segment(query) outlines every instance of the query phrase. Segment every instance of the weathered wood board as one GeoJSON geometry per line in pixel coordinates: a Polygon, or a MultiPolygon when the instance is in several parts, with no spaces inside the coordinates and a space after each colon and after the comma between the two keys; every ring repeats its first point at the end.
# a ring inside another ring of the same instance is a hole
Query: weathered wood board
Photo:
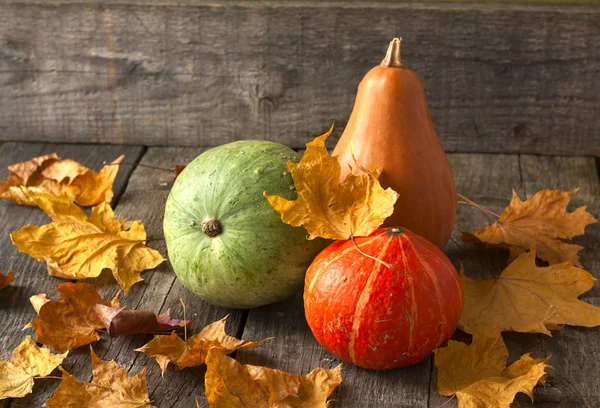
{"type": "MultiPolygon", "coordinates": [[[[241,363],[259,364],[292,372],[306,374],[317,366],[333,367],[340,363],[317,344],[305,322],[301,292],[285,302],[248,311],[232,311],[210,306],[182,287],[176,279],[169,265],[165,263],[155,271],[146,272],[142,275],[145,281],[134,286],[121,303],[131,308],[148,308],[160,313],[171,307],[173,317],[183,318],[179,298],[185,301],[189,317],[195,318],[193,332],[231,312],[228,332],[249,340],[276,337],[262,347],[238,352],[236,357],[241,363]]],[[[508,202],[513,188],[525,199],[541,188],[581,189],[574,198],[572,208],[585,204],[595,216],[600,214],[600,185],[594,158],[531,156],[527,155],[449,154],[460,193],[499,213],[508,202]]],[[[541,356],[552,354],[552,365],[556,368],[549,374],[546,388],[536,387],[534,406],[547,408],[596,407],[600,399],[599,377],[600,369],[594,356],[600,353],[600,338],[598,330],[566,327],[550,337],[535,334],[505,333],[504,338],[511,353],[510,362],[526,351],[541,356]]],[[[0,270],[15,269],[18,279],[13,286],[0,292],[0,325],[5,328],[0,334],[0,359],[5,359],[27,333],[20,329],[36,316],[28,301],[29,296],[44,292],[53,298],[56,294],[55,285],[64,281],[47,276],[44,265],[17,251],[10,242],[9,233],[28,223],[42,225],[47,219],[39,209],[19,206],[2,201],[0,205],[0,270]]],[[[415,366],[387,372],[368,371],[344,364],[344,381],[334,395],[334,406],[347,408],[435,407],[446,401],[436,390],[437,373],[431,358],[415,366]]],[[[171,365],[162,378],[157,363],[134,350],[149,341],[152,336],[139,335],[105,338],[92,346],[101,358],[114,359],[132,374],[146,368],[151,399],[160,408],[185,408],[194,406],[196,397],[203,408],[208,407],[204,394],[204,367],[176,371],[171,365]]],[[[7,165],[39,154],[56,151],[62,156],[76,159],[94,168],[122,153],[129,157],[126,161],[170,169],[176,164],[188,162],[203,150],[186,148],[147,148],[104,145],[97,146],[6,143],[0,148],[0,176],[5,176],[7,165]]],[[[173,179],[172,172],[143,167],[122,166],[116,182],[115,211],[118,217],[143,220],[150,240],[162,237],[163,207],[173,179]]],[[[474,229],[488,224],[491,220],[477,209],[460,205],[454,236],[446,251],[455,266],[464,265],[467,274],[484,278],[495,276],[506,266],[507,253],[501,250],[490,250],[460,241],[457,231],[474,229]]],[[[577,241],[586,246],[581,258],[583,266],[597,277],[600,270],[600,226],[594,225],[577,241]]],[[[58,385],[56,380],[39,380],[32,395],[23,399],[0,402],[1,407],[40,407],[58,385]]],[[[84,347],[73,351],[62,366],[82,380],[91,379],[89,350],[84,347]]],[[[107,274],[93,281],[106,299],[119,289],[107,274]]],[[[582,298],[600,306],[596,288],[582,298]]],[[[149,242],[163,254],[166,250],[163,240],[149,242]]],[[[458,332],[454,338],[468,342],[471,337],[458,332]]],[[[520,395],[521,405],[528,406],[527,397],[520,395]]]]}
{"type": "Polygon", "coordinates": [[[403,58],[423,79],[434,123],[447,150],[458,152],[505,152],[547,154],[588,155],[600,152],[600,81],[596,68],[600,62],[600,8],[590,6],[459,3],[275,2],[135,1],[87,2],[11,0],[0,6],[0,139],[200,146],[208,146],[245,138],[277,140],[297,149],[335,121],[337,128],[329,143],[335,143],[350,114],[357,86],[364,74],[381,60],[391,37],[404,36],[403,58]]]}

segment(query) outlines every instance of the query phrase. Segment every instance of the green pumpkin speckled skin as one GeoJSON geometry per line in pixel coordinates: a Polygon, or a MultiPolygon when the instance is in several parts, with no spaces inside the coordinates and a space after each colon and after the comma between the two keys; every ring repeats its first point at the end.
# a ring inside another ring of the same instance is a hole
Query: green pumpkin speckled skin
{"type": "Polygon", "coordinates": [[[329,242],[324,240],[306,240],[306,231],[302,228],[285,225],[263,195],[264,191],[290,199],[297,198],[286,164],[288,160],[297,162],[300,156],[292,150],[275,142],[246,140],[219,146],[205,152],[192,161],[177,178],[167,200],[164,219],[164,232],[170,261],[177,276],[184,285],[209,303],[230,308],[253,308],[282,300],[301,288],[306,271],[312,260],[329,242]]]}

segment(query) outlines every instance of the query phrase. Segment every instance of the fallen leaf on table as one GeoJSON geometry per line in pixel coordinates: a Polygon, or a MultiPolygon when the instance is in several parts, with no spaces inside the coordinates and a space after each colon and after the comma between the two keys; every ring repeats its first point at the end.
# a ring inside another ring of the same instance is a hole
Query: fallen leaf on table
{"type": "Polygon", "coordinates": [[[571,198],[578,190],[566,192],[546,189],[538,192],[528,200],[521,201],[515,190],[510,204],[502,213],[497,222],[492,225],[469,233],[463,231],[462,238],[467,241],[484,244],[494,247],[502,247],[510,249],[510,260],[536,244],[538,251],[538,257],[547,261],[551,264],[564,262],[570,260],[574,265],[579,266],[578,252],[584,247],[563,242],[562,239],[570,239],[575,236],[584,234],[585,227],[598,221],[587,211],[585,206],[577,208],[574,212],[568,213],[566,209],[571,198]]]}
{"type": "Polygon", "coordinates": [[[32,392],[35,377],[44,377],[50,374],[54,369],[60,365],[68,353],[60,354],[53,354],[47,349],[39,348],[35,343],[30,336],[27,336],[20,345],[15,348],[9,361],[0,361],[0,399],[11,398],[20,398],[32,392]]]}
{"type": "Polygon", "coordinates": [[[182,339],[175,333],[168,335],[157,335],[148,343],[142,347],[135,350],[144,353],[151,358],[155,358],[161,369],[162,373],[165,372],[169,363],[175,364],[179,370],[180,369],[204,364],[209,349],[216,348],[226,353],[230,353],[236,350],[244,348],[252,348],[260,345],[268,339],[257,342],[252,342],[240,340],[225,333],[226,317],[207,326],[199,333],[193,335],[187,339],[187,342],[182,339]]]}
{"type": "Polygon", "coordinates": [[[185,169],[186,165],[176,165],[175,168],[175,179],[177,179],[177,178],[181,172],[185,169]]]}
{"type": "Polygon", "coordinates": [[[119,168],[119,164],[125,156],[121,156],[98,172],[92,170],[75,161],[68,159],[64,160],[59,158],[56,154],[52,153],[34,158],[28,161],[15,164],[8,167],[9,173],[7,181],[0,181],[0,197],[23,205],[37,205],[22,191],[21,187],[26,187],[34,191],[43,192],[55,196],[66,195],[70,199],[83,206],[88,206],[111,201],[113,196],[113,183],[119,168]]]}
{"type": "Polygon", "coordinates": [[[13,350],[11,360],[7,361],[0,361],[0,399],[9,398],[19,398],[31,393],[34,382],[34,377],[43,377],[48,375],[58,366],[62,363],[67,354],[53,354],[47,349],[39,348],[31,338],[27,336],[22,343],[13,350]]]}
{"type": "Polygon", "coordinates": [[[533,359],[527,353],[507,368],[506,365],[509,353],[499,332],[490,333],[478,332],[473,337],[472,343],[468,347],[465,343],[450,340],[447,347],[436,349],[434,362],[438,370],[438,391],[441,395],[448,396],[456,395],[459,408],[509,408],[517,393],[521,392],[526,394],[533,400],[532,389],[539,383],[544,384],[550,357],[543,359],[533,359]]]}
{"type": "Polygon", "coordinates": [[[109,269],[126,294],[133,284],[143,280],[140,275],[142,271],[154,268],[164,261],[163,257],[155,250],[145,245],[146,233],[142,223],[136,221],[130,222],[116,219],[109,203],[103,203],[93,208],[89,219],[82,209],[65,197],[56,197],[46,194],[25,190],[30,199],[52,218],[52,223],[40,227],[28,225],[11,234],[12,243],[22,252],[47,263],[49,275],[65,279],[85,279],[99,276],[103,269],[109,269]]]}
{"type": "Polygon", "coordinates": [[[125,307],[112,307],[101,304],[94,304],[94,309],[109,334],[113,336],[128,334],[151,333],[156,332],[166,332],[191,326],[192,320],[183,320],[171,319],[169,315],[169,310],[162,314],[158,315],[149,310],[126,310],[125,307]]]}
{"type": "Polygon", "coordinates": [[[105,327],[94,310],[94,304],[100,304],[111,307],[119,306],[118,295],[110,302],[104,301],[93,286],[85,283],[64,283],[56,286],[60,297],[58,301],[47,298],[45,294],[33,295],[30,300],[38,315],[36,319],[29,323],[25,328],[32,328],[36,330],[36,341],[62,352],[76,348],[99,340],[100,336],[96,331],[105,327]]]}
{"type": "Polygon", "coordinates": [[[0,289],[1,289],[7,286],[16,280],[15,276],[13,271],[11,270],[5,276],[1,271],[0,274],[0,289]]]}
{"type": "Polygon", "coordinates": [[[126,370],[117,365],[114,361],[105,361],[98,358],[92,349],[91,352],[93,380],[89,383],[80,382],[65,370],[61,368],[63,379],[51,398],[47,400],[44,406],[50,408],[62,408],[66,407],[89,408],[111,407],[128,408],[153,408],[148,393],[145,368],[133,377],[129,376],[126,370]]]}
{"type": "Polygon", "coordinates": [[[333,126],[327,133],[316,138],[307,145],[307,149],[299,163],[288,162],[288,168],[292,176],[298,197],[295,201],[287,200],[281,197],[269,195],[265,191],[265,196],[273,207],[281,216],[283,222],[295,226],[304,226],[309,234],[308,239],[320,238],[343,240],[348,239],[352,236],[367,236],[377,229],[392,213],[398,194],[390,188],[384,190],[377,179],[380,174],[380,168],[360,175],[349,174],[340,185],[340,165],[336,157],[331,157],[325,146],[325,140],[331,133],[333,126]]]}
{"type": "Polygon", "coordinates": [[[333,369],[316,368],[304,377],[281,371],[258,366],[242,365],[217,349],[210,349],[206,360],[207,368],[205,379],[205,392],[211,408],[268,408],[272,407],[309,408],[328,408],[327,399],[342,380],[340,365],[333,369]]]}
{"type": "Polygon", "coordinates": [[[536,332],[550,335],[550,330],[559,328],[563,325],[594,327],[600,325],[600,308],[582,301],[577,297],[592,288],[595,281],[591,274],[580,268],[574,267],[570,261],[546,267],[539,267],[535,265],[536,254],[535,245],[530,251],[522,254],[507,267],[497,279],[483,280],[475,280],[467,277],[462,270],[460,276],[464,289],[465,302],[458,326],[467,333],[473,333],[494,324],[501,331],[536,332]]]}

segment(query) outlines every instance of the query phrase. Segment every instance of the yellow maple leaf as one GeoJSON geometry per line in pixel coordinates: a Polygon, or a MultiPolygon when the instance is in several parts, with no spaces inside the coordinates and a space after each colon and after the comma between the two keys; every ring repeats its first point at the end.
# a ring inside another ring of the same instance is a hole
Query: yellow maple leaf
{"type": "Polygon", "coordinates": [[[115,307],[119,305],[118,295],[110,302],[106,301],[101,297],[93,286],[85,283],[68,283],[57,285],[57,290],[60,297],[58,301],[47,298],[45,294],[34,295],[30,299],[32,305],[39,317],[34,320],[24,327],[36,329],[36,341],[62,352],[99,340],[98,329],[103,329],[104,325],[101,319],[94,310],[94,305],[98,304],[115,307]]]}
{"type": "Polygon", "coordinates": [[[126,408],[154,408],[149,399],[147,385],[145,368],[133,377],[129,376],[126,370],[117,365],[114,361],[105,361],[98,358],[91,349],[93,380],[89,383],[80,382],[65,370],[61,368],[62,374],[62,381],[50,399],[45,403],[43,407],[54,408],[74,407],[81,408],[113,407],[126,408]]]}
{"type": "Polygon", "coordinates": [[[67,355],[67,351],[63,354],[53,354],[47,349],[39,348],[31,338],[27,336],[20,345],[15,348],[9,361],[0,361],[0,400],[7,398],[20,398],[32,392],[35,377],[44,377],[50,374],[55,368],[59,366],[67,355]]]}
{"type": "Polygon", "coordinates": [[[0,289],[1,289],[7,286],[16,280],[15,276],[13,271],[11,270],[5,276],[1,271],[0,274],[0,289]]]}
{"type": "Polygon", "coordinates": [[[121,156],[98,172],[92,170],[71,159],[63,160],[53,153],[34,158],[30,160],[9,166],[9,175],[6,181],[0,181],[0,197],[23,205],[36,205],[21,188],[26,187],[33,191],[43,192],[57,197],[63,195],[83,206],[89,206],[111,201],[113,197],[113,183],[119,168],[119,164],[125,156],[121,156]]]}
{"type": "Polygon", "coordinates": [[[308,143],[306,151],[299,163],[288,162],[288,168],[292,176],[298,196],[297,200],[291,201],[278,196],[269,195],[265,191],[265,196],[276,211],[280,213],[283,222],[295,226],[304,226],[309,234],[308,240],[318,237],[329,239],[344,240],[354,236],[368,236],[380,226],[386,218],[392,214],[398,194],[390,188],[384,190],[377,179],[380,174],[381,169],[374,169],[359,175],[349,174],[340,185],[340,165],[336,157],[330,157],[324,142],[333,130],[333,125],[329,131],[308,143]]]}
{"type": "Polygon", "coordinates": [[[248,365],[242,365],[235,360],[227,356],[220,350],[214,348],[209,350],[206,361],[207,367],[205,378],[205,392],[211,408],[268,408],[272,407],[317,408],[328,408],[327,399],[342,380],[340,365],[333,369],[316,368],[304,377],[264,367],[248,365]]]}
{"type": "Polygon", "coordinates": [[[497,279],[483,280],[475,280],[468,277],[461,271],[461,279],[464,289],[465,302],[458,326],[467,333],[473,333],[494,324],[502,331],[536,332],[550,335],[550,330],[559,328],[565,324],[577,326],[593,327],[600,325],[600,308],[582,301],[577,297],[593,287],[595,280],[587,271],[572,265],[571,261],[546,267],[538,267],[535,263],[536,253],[534,245],[530,251],[522,254],[507,267],[497,279]]]}
{"type": "Polygon", "coordinates": [[[133,284],[142,280],[141,271],[154,268],[164,261],[163,257],[155,250],[145,246],[146,233],[142,223],[136,222],[129,223],[115,218],[110,205],[106,202],[92,208],[92,215],[88,218],[82,209],[63,196],[59,197],[23,189],[30,199],[53,219],[51,223],[40,227],[28,225],[11,234],[11,240],[20,251],[48,264],[48,274],[65,279],[85,279],[99,276],[103,269],[109,268],[126,294],[133,284]]]}
{"type": "Polygon", "coordinates": [[[543,359],[533,359],[527,353],[507,368],[506,364],[509,353],[498,331],[492,333],[486,332],[478,332],[474,334],[472,343],[468,347],[465,343],[450,340],[447,347],[441,348],[434,351],[435,355],[434,362],[438,370],[438,390],[441,395],[448,396],[456,395],[459,408],[509,408],[517,393],[521,392],[526,394],[533,400],[532,389],[539,383],[544,383],[550,357],[543,359]]]}
{"type": "Polygon", "coordinates": [[[224,332],[227,316],[222,319],[207,326],[199,333],[191,336],[185,341],[180,338],[175,332],[168,336],[164,335],[157,335],[148,343],[142,347],[135,350],[144,353],[150,357],[155,358],[160,367],[163,374],[166,370],[169,363],[175,364],[179,370],[180,369],[204,364],[209,349],[216,348],[227,354],[239,349],[256,347],[260,345],[268,339],[257,342],[252,342],[238,339],[228,335],[224,332]]]}
{"type": "Polygon", "coordinates": [[[552,264],[569,260],[579,267],[578,252],[584,247],[563,242],[562,239],[570,239],[575,236],[584,234],[585,227],[598,221],[587,211],[585,206],[577,208],[574,212],[568,213],[566,209],[572,196],[578,189],[567,192],[546,189],[538,192],[528,200],[522,201],[514,190],[511,202],[504,210],[496,223],[469,233],[462,231],[462,238],[467,241],[478,243],[483,243],[489,246],[509,248],[511,260],[535,244],[538,250],[538,257],[552,264]]]}

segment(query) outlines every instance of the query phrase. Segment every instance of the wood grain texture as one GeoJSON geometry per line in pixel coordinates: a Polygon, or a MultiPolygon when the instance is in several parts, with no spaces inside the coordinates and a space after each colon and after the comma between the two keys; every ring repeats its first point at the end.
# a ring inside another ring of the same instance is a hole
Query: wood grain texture
{"type": "MultiPolygon", "coordinates": [[[[8,358],[13,348],[17,346],[27,334],[34,334],[32,330],[22,331],[23,327],[37,316],[29,302],[30,296],[45,292],[51,297],[55,297],[57,284],[64,283],[64,280],[48,276],[45,264],[19,252],[11,242],[9,234],[28,224],[41,225],[49,222],[49,218],[38,208],[17,205],[0,199],[0,270],[14,269],[17,280],[13,284],[0,292],[0,359],[8,358]]],[[[142,154],[143,148],[135,146],[101,146],[36,144],[32,143],[4,143],[0,149],[0,176],[4,180],[8,173],[7,166],[14,163],[30,159],[39,155],[55,152],[62,158],[72,158],[93,169],[100,169],[104,160],[109,162],[124,153],[128,162],[136,162],[142,154]]],[[[115,201],[122,195],[133,167],[121,166],[114,185],[115,201]]],[[[59,384],[54,380],[39,380],[34,389],[34,396],[42,390],[53,388],[59,384]]],[[[34,404],[35,398],[27,397],[19,401],[20,406],[42,406],[43,399],[34,404]]]]}
{"type": "Polygon", "coordinates": [[[404,37],[403,58],[423,79],[434,123],[447,150],[461,152],[516,152],[545,154],[588,155],[600,152],[600,80],[596,73],[600,58],[600,8],[575,6],[414,3],[319,2],[253,2],[244,4],[193,2],[171,5],[121,1],[111,3],[11,2],[3,6],[0,22],[0,138],[54,141],[102,142],[159,145],[209,146],[243,138],[270,139],[298,148],[335,121],[338,127],[330,142],[334,143],[349,117],[357,85],[365,73],[380,61],[390,38],[400,35],[404,37]]]}
{"type": "MultiPolygon", "coordinates": [[[[546,386],[554,390],[555,400],[542,403],[544,408],[573,407],[591,408],[600,406],[600,360],[600,331],[597,327],[590,329],[566,326],[560,331],[553,331],[552,337],[540,335],[545,355],[552,355],[551,364],[554,368],[546,386]]],[[[596,164],[593,158],[540,157],[524,155],[520,159],[525,197],[529,198],[541,189],[548,188],[564,190],[581,189],[573,196],[569,211],[584,205],[597,219],[600,215],[600,183],[596,171],[596,164]]],[[[598,280],[600,276],[600,224],[594,224],[586,228],[586,234],[573,240],[584,247],[580,254],[582,266],[598,280]]],[[[579,298],[600,307],[600,286],[597,282],[595,287],[579,298]]]]}

